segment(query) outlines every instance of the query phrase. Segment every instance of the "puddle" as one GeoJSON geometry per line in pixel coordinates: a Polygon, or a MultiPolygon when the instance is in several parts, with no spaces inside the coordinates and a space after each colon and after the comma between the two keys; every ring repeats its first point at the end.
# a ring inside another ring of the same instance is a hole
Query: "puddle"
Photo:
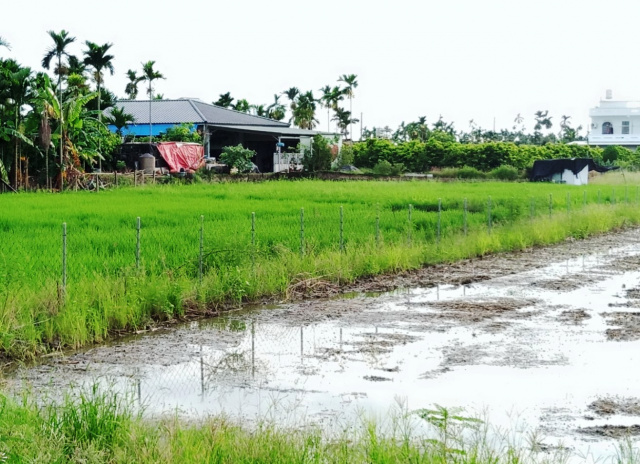
{"type": "MultiPolygon", "coordinates": [[[[266,418],[285,424],[309,422],[329,427],[350,422],[364,414],[381,417],[398,401],[411,411],[438,405],[464,408],[465,414],[487,417],[491,424],[504,430],[537,430],[545,435],[543,448],[565,447],[582,456],[590,454],[596,458],[615,455],[615,439],[637,436],[640,429],[640,309],[640,233],[633,231],[597,240],[565,244],[550,255],[548,250],[488,259],[491,265],[475,262],[452,265],[449,281],[443,266],[429,271],[434,278],[422,281],[423,286],[368,296],[350,293],[347,298],[318,299],[273,307],[232,313],[218,319],[190,323],[179,328],[119,341],[16,372],[11,382],[18,388],[25,383],[38,388],[59,391],[72,383],[77,385],[98,381],[134,394],[149,416],[169,412],[188,418],[221,413],[248,422],[266,418]]],[[[321,287],[319,282],[306,281],[295,288],[301,292],[321,287]]],[[[401,279],[415,283],[417,274],[401,279]]]]}

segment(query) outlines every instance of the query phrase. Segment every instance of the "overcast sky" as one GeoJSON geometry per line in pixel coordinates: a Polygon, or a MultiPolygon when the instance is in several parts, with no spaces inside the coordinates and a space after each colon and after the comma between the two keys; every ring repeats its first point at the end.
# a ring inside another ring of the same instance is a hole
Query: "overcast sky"
{"type": "MultiPolygon", "coordinates": [[[[224,91],[255,104],[273,102],[273,95],[293,86],[319,94],[323,85],[335,85],[339,75],[357,73],[359,85],[352,105],[357,118],[362,113],[366,127],[390,125],[394,130],[401,121],[410,122],[424,115],[431,124],[441,115],[458,129],[468,130],[471,118],[485,128],[511,127],[518,112],[524,116],[526,129],[532,130],[534,111],[549,109],[556,132],[561,115],[570,115],[575,123],[588,126],[588,112],[611,87],[615,99],[640,99],[640,60],[635,52],[640,38],[640,2],[636,0],[368,0],[326,0],[319,2],[287,0],[171,1],[114,0],[107,2],[33,0],[26,2],[3,0],[0,11],[0,36],[10,42],[13,50],[0,49],[0,57],[14,57],[22,64],[41,71],[41,58],[52,42],[46,31],[65,29],[77,38],[70,51],[81,56],[85,40],[113,43],[115,75],[105,77],[105,85],[123,98],[127,68],[139,70],[143,61],[152,60],[167,79],[157,84],[157,91],[167,98],[196,97],[211,103],[224,91]]],[[[319,110],[320,129],[326,129],[326,111],[319,110]]]]}

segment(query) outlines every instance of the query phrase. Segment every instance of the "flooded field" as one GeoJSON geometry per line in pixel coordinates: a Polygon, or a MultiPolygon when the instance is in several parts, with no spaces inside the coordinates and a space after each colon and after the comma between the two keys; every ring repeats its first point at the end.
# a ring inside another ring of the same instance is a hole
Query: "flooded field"
{"type": "Polygon", "coordinates": [[[486,418],[496,429],[519,435],[522,442],[556,449],[560,447],[578,456],[596,459],[614,454],[617,440],[640,436],[640,230],[631,230],[580,242],[568,241],[556,247],[434,267],[394,277],[383,277],[357,283],[339,298],[319,298],[231,312],[223,317],[123,339],[113,344],[50,359],[47,363],[17,370],[10,380],[16,389],[28,384],[38,391],[60,392],[62,388],[99,381],[134,395],[149,416],[175,412],[187,419],[222,413],[250,424],[262,419],[284,424],[317,424],[336,430],[363,417],[385,418],[394,408],[411,411],[439,404],[447,408],[462,407],[465,415],[486,418]]]}

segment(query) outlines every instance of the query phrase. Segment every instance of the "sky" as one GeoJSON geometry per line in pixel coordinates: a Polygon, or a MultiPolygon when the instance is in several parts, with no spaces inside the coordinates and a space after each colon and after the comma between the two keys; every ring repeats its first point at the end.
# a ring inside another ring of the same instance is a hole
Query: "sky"
{"type": "MultiPolygon", "coordinates": [[[[164,0],[115,0],[105,3],[70,0],[3,1],[0,10],[0,36],[11,43],[11,50],[0,49],[1,58],[14,58],[40,72],[42,56],[52,43],[46,31],[64,29],[77,38],[69,51],[81,57],[85,41],[113,43],[115,75],[105,77],[105,86],[123,98],[127,69],[141,70],[141,63],[152,59],[166,79],[157,83],[155,90],[166,98],[195,97],[210,103],[226,92],[255,104],[271,104],[275,95],[294,85],[303,91],[312,90],[319,98],[321,86],[338,84],[337,78],[345,73],[358,75],[352,113],[367,127],[397,126],[425,115],[431,124],[441,116],[458,130],[469,130],[470,119],[486,129],[512,128],[516,114],[522,114],[527,131],[533,129],[535,111],[549,110],[556,132],[562,115],[571,116],[570,122],[589,128],[588,111],[612,88],[614,99],[640,100],[640,61],[634,52],[640,39],[640,3],[636,0],[366,0],[297,1],[293,0],[192,0],[184,3],[164,0]]],[[[327,111],[318,109],[319,129],[327,129],[327,111]]]]}

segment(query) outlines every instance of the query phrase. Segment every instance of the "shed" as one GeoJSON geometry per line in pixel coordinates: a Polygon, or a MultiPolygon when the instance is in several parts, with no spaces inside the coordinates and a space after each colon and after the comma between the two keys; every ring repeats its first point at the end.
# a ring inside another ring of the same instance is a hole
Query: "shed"
{"type": "Polygon", "coordinates": [[[601,166],[595,163],[593,159],[587,158],[574,158],[570,159],[562,159],[540,160],[535,161],[531,172],[530,181],[545,181],[575,185],[584,185],[588,183],[589,171],[605,172],[615,168],[601,166]]]}

